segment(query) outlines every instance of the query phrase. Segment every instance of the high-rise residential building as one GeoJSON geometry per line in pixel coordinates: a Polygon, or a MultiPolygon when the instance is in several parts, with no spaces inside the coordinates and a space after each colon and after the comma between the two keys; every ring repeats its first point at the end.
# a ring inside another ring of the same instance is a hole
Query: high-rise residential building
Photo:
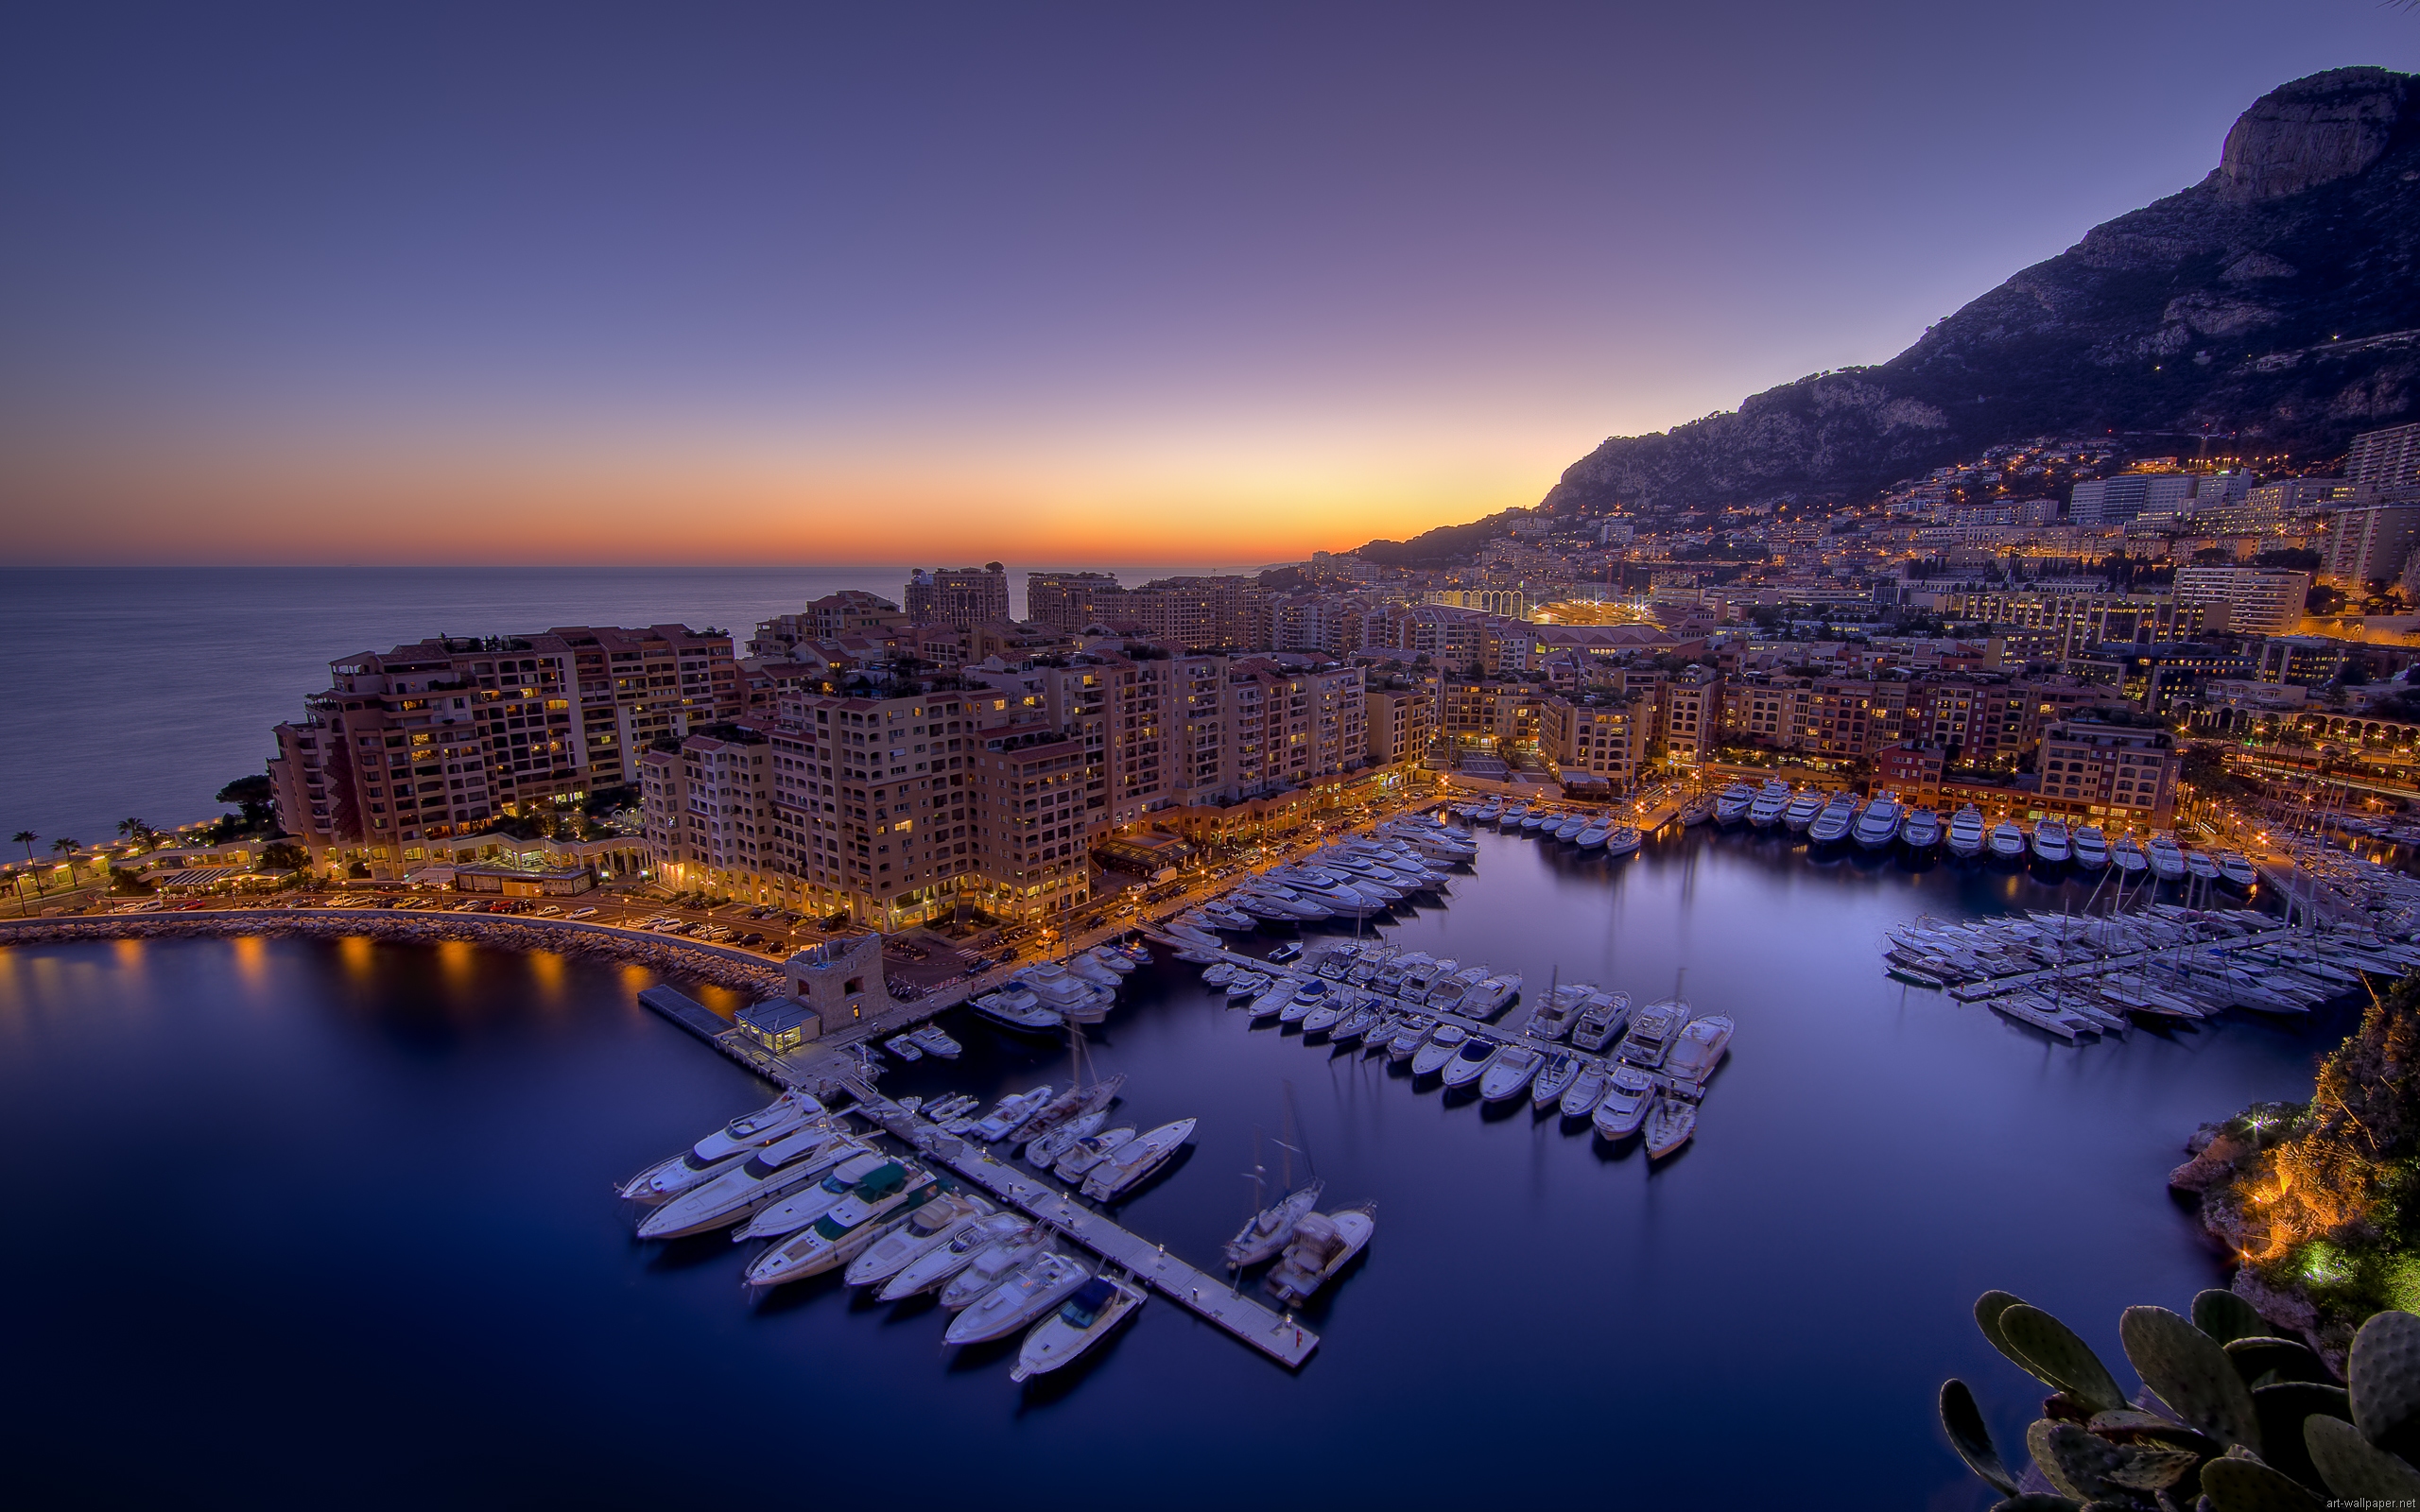
{"type": "Polygon", "coordinates": [[[906,631],[912,622],[896,604],[862,590],[844,590],[809,602],[802,612],[759,623],[747,647],[749,655],[763,658],[788,657],[804,643],[838,641],[850,636],[890,637],[906,631]]]}
{"type": "Polygon", "coordinates": [[[1255,579],[1238,575],[1217,575],[1202,576],[1187,576],[1158,579],[1102,601],[1100,619],[1132,627],[1141,637],[1188,650],[1260,649],[1257,601],[1261,597],[1255,579]]]}
{"type": "Polygon", "coordinates": [[[307,699],[305,718],[275,728],[280,751],[269,766],[283,823],[323,861],[357,862],[387,877],[440,857],[501,816],[538,801],[636,782],[635,754],[653,742],[738,716],[743,701],[730,638],[674,625],[639,629],[575,627],[525,637],[433,640],[333,662],[331,688],[307,699]]]}
{"type": "Polygon", "coordinates": [[[1540,748],[1566,782],[1580,774],[1600,779],[1618,790],[1635,784],[1648,759],[1649,738],[1655,720],[1655,696],[1644,690],[1622,696],[1601,696],[1577,701],[1561,697],[1547,699],[1539,713],[1540,748]]]}
{"type": "Polygon", "coordinates": [[[745,896],[749,878],[772,865],[776,855],[769,736],[760,728],[735,723],[706,728],[654,743],[639,759],[642,813],[651,859],[658,876],[679,885],[745,896]]]}
{"type": "Polygon", "coordinates": [[[1073,634],[1115,612],[1124,593],[1114,575],[1086,572],[1028,572],[1026,578],[1025,620],[1073,634]]]}
{"type": "Polygon", "coordinates": [[[993,562],[982,566],[955,569],[914,569],[905,591],[905,612],[913,622],[945,624],[963,628],[1010,619],[1007,579],[1003,564],[993,562]]]}
{"type": "Polygon", "coordinates": [[[2410,501],[2363,504],[2334,510],[2329,516],[2324,580],[2358,593],[2374,581],[2395,581],[2420,544],[2420,497],[2410,501]]]}
{"type": "Polygon", "coordinates": [[[2172,511],[2194,498],[2197,478],[2190,473],[2129,473],[2074,484],[2070,498],[2068,516],[2070,523],[2084,525],[2101,525],[2126,523],[2144,513],[2172,511]]]}
{"type": "Polygon", "coordinates": [[[2224,605],[2228,612],[2223,626],[2212,626],[2238,633],[2280,634],[2292,630],[2304,614],[2306,598],[2313,581],[2310,573],[2243,567],[2183,567],[2175,573],[2173,593],[2180,611],[2192,605],[2224,605]]]}
{"type": "Polygon", "coordinates": [[[1379,766],[1397,765],[1421,761],[1437,732],[1437,689],[1426,686],[1408,689],[1375,689],[1365,695],[1365,719],[1370,763],[1379,766]]]}
{"type": "Polygon", "coordinates": [[[2356,435],[2346,458],[2345,478],[2350,484],[2369,490],[2374,497],[2384,498],[2420,493],[2420,422],[2356,435]]]}
{"type": "Polygon", "coordinates": [[[2117,827],[2166,828],[2172,822],[2176,786],[2184,761],[2169,731],[2080,719],[2056,723],[2046,731],[2040,748],[2039,796],[2045,809],[2117,827]]]}

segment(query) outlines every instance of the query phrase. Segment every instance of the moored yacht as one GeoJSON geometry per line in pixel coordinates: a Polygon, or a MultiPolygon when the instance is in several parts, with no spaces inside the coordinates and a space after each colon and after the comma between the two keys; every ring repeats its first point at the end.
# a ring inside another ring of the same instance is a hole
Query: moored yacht
{"type": "Polygon", "coordinates": [[[1930,809],[1913,809],[1909,812],[1902,826],[1901,836],[1903,843],[1910,852],[1921,854],[1937,845],[1943,837],[1944,828],[1938,813],[1930,809]]]}
{"type": "Polygon", "coordinates": [[[1130,1280],[1114,1279],[1102,1273],[1088,1280],[1028,1333],[1010,1379],[1018,1383],[1059,1368],[1098,1345],[1144,1306],[1145,1292],[1130,1280]]]}
{"type": "Polygon", "coordinates": [[[1442,1072],[1443,1084],[1449,1089],[1465,1087],[1478,1080],[1499,1048],[1498,1042],[1481,1036],[1471,1036],[1443,1066],[1442,1072]]]}
{"type": "Polygon", "coordinates": [[[1660,1067],[1668,1054],[1674,1040],[1690,1017],[1689,1005],[1674,998],[1652,1003],[1639,1011],[1616,1052],[1619,1059],[1651,1071],[1660,1067]]]}
{"type": "Polygon", "coordinates": [[[1006,1028],[1022,1032],[1055,1035],[1065,1028],[1064,1022],[1055,1011],[1041,1005],[1033,993],[1014,983],[974,1000],[972,1006],[978,1015],[1006,1028]]]}
{"type": "Polygon", "coordinates": [[[2137,877],[2149,869],[2149,860],[2141,845],[2130,836],[2122,836],[2110,846],[2110,859],[2124,877],[2137,877]]]}
{"type": "Polygon", "coordinates": [[[1075,1142],[1053,1166],[1053,1174],[1064,1181],[1077,1182],[1096,1166],[1136,1137],[1136,1130],[1131,1126],[1120,1126],[1084,1137],[1075,1142]]]}
{"type": "Polygon", "coordinates": [[[1019,1213],[997,1212],[977,1220],[937,1246],[919,1255],[883,1284],[878,1300],[894,1301],[938,1287],[963,1270],[971,1260],[996,1245],[1009,1244],[1036,1233],[1035,1227],[1019,1213]]]}
{"type": "Polygon", "coordinates": [[[2219,880],[2221,874],[2218,861],[2208,852],[2197,850],[2185,852],[2184,856],[2187,873],[2195,880],[2208,882],[2219,880]]]}
{"type": "Polygon", "coordinates": [[[1712,1015],[1692,1021],[1681,1031],[1664,1065],[1668,1075],[1694,1083],[1703,1083],[1723,1058],[1736,1025],[1727,1015],[1712,1015]]]}
{"type": "Polygon", "coordinates": [[[2013,865],[2022,862],[2027,852],[2028,843],[2024,831],[2013,820],[2002,820],[1992,828],[1988,844],[1993,860],[2013,865]]]}
{"type": "Polygon", "coordinates": [[[1604,1096],[1594,1111],[1593,1122],[1598,1132],[1610,1140],[1620,1140],[1637,1132],[1656,1093],[1658,1084],[1647,1071],[1626,1062],[1616,1065],[1610,1073],[1604,1096]]]}
{"type": "Polygon", "coordinates": [[[1411,1070],[1415,1077],[1442,1072],[1471,1038],[1468,1031],[1458,1024],[1439,1024],[1411,1057],[1411,1070]]]}
{"type": "Polygon", "coordinates": [[[1893,797],[1885,795],[1872,800],[1858,816],[1852,827],[1852,837],[1862,850],[1875,850],[1886,849],[1897,839],[1905,812],[1903,806],[1893,797]]]}
{"type": "Polygon", "coordinates": [[[1109,1155],[1086,1176],[1080,1194],[1096,1200],[1108,1200],[1138,1184],[1169,1159],[1193,1133],[1197,1120],[1188,1118],[1163,1125],[1134,1139],[1109,1155]]]}
{"type": "Polygon", "coordinates": [[[2145,848],[2151,871],[2162,881],[2181,881],[2186,874],[2186,864],[2182,849],[2171,835],[2164,834],[2153,835],[2145,848]]]}
{"type": "Polygon", "coordinates": [[[844,1279],[849,1285],[870,1285],[890,1280],[921,1257],[975,1228],[982,1220],[998,1214],[990,1201],[971,1194],[952,1193],[915,1208],[905,1222],[890,1230],[850,1262],[844,1279]]]}
{"type": "Polygon", "coordinates": [[[2034,858],[2045,867],[2062,867],[2071,859],[2072,850],[2068,833],[2064,823],[2056,819],[2046,817],[2036,822],[2031,838],[2034,858]]]}
{"type": "Polygon", "coordinates": [[[1325,1184],[1317,1177],[1255,1213],[1223,1247],[1224,1260],[1229,1269],[1240,1269],[1275,1256],[1285,1246],[1299,1222],[1315,1208],[1325,1184]]]}
{"type": "Polygon", "coordinates": [[[1715,799],[1712,816],[1715,822],[1727,826],[1737,824],[1744,819],[1755,797],[1754,791],[1742,784],[1735,783],[1723,790],[1715,799]]]}
{"type": "Polygon", "coordinates": [[[1472,1018],[1491,1019],[1518,994],[1523,979],[1518,972],[1506,972],[1488,976],[1465,988],[1456,1011],[1472,1018]]]}
{"type": "Polygon", "coordinates": [[[1047,1083],[1023,1092],[1004,1095],[994,1106],[991,1113],[974,1125],[970,1131],[972,1137],[983,1143],[992,1143],[1002,1139],[1050,1100],[1054,1091],[1047,1083]]]}
{"type": "Polygon", "coordinates": [[[1479,1079],[1480,1097],[1485,1101],[1497,1102],[1516,1097],[1528,1090],[1544,1063],[1544,1054],[1532,1045],[1516,1040],[1504,1045],[1488,1063],[1479,1079]]]}
{"type": "Polygon", "coordinates": [[[1602,845],[1607,856],[1616,858],[1630,855],[1639,850],[1643,842],[1643,833],[1636,827],[1625,824],[1613,827],[1602,845]]]}
{"type": "Polygon", "coordinates": [[[1849,834],[1857,815],[1857,800],[1854,795],[1843,789],[1833,794],[1826,801],[1824,808],[1810,824],[1807,833],[1809,844],[1819,846],[1838,843],[1849,834]]]}
{"type": "Polygon", "coordinates": [[[1396,1024],[1394,1032],[1386,1042],[1390,1060],[1402,1061],[1413,1057],[1437,1025],[1437,1021],[1429,1016],[1416,1013],[1403,1016],[1396,1024]]]}
{"type": "Polygon", "coordinates": [[[1048,1313],[1092,1278],[1083,1266],[1067,1256],[1054,1252],[1041,1256],[1008,1276],[963,1309],[945,1331],[944,1342],[951,1345],[969,1345],[1007,1336],[1048,1313]]]}
{"type": "Polygon", "coordinates": [[[791,1090],[770,1105],[736,1118],[718,1130],[699,1141],[689,1150],[660,1162],[624,1182],[617,1190],[622,1198],[656,1203],[668,1199],[735,1167],[752,1152],[798,1130],[810,1120],[824,1117],[824,1106],[803,1091],[791,1090]]]}
{"type": "Polygon", "coordinates": [[[1822,811],[1824,799],[1821,793],[1810,790],[1800,793],[1791,799],[1782,815],[1782,823],[1791,833],[1804,833],[1822,811]]]}
{"type": "Polygon", "coordinates": [[[808,1227],[765,1250],[749,1266],[744,1279],[751,1287],[768,1287],[810,1277],[842,1266],[861,1255],[889,1231],[891,1226],[942,1195],[940,1180],[920,1168],[892,1161],[861,1180],[846,1196],[808,1227]]]}
{"type": "Polygon", "coordinates": [[[940,1291],[938,1301],[942,1309],[956,1313],[973,1304],[1000,1282],[1052,1251],[1056,1233],[1046,1226],[1028,1223],[972,1253],[940,1291]]]}
{"type": "Polygon", "coordinates": [[[1691,1138],[1698,1116],[1697,1104],[1668,1088],[1656,1099],[1644,1123],[1646,1150],[1651,1159],[1666,1157],[1675,1152],[1691,1138]]]}
{"type": "Polygon", "coordinates": [[[1264,1286],[1281,1304],[1293,1305],[1308,1299],[1345,1266],[1368,1244],[1374,1231],[1374,1212],[1367,1207],[1340,1210],[1333,1214],[1314,1212],[1305,1215],[1282,1257],[1265,1279],[1264,1286]]]}
{"type": "Polygon", "coordinates": [[[1759,829],[1770,828],[1778,823],[1794,797],[1789,783],[1777,780],[1765,782],[1751,801],[1747,814],[1749,824],[1759,829]]]}
{"type": "Polygon", "coordinates": [[[2257,883],[2257,872],[2245,856],[2238,852],[2228,851],[2221,854],[2218,860],[2220,879],[2238,891],[2250,891],[2257,883]]]}
{"type": "Polygon", "coordinates": [[[1584,1063],[1577,1075],[1564,1092],[1559,1104],[1559,1111],[1564,1118],[1585,1117],[1592,1113],[1602,1099],[1608,1084],[1608,1074],[1599,1063],[1584,1063]]]}
{"type": "Polygon", "coordinates": [[[1578,1057],[1559,1052],[1548,1052],[1530,1086],[1534,1110],[1542,1110],[1560,1102],[1587,1062],[1578,1057]]]}
{"type": "Polygon", "coordinates": [[[824,1129],[806,1129],[752,1154],[742,1164],[653,1209],[637,1228],[641,1239],[672,1238],[732,1226],[821,1173],[846,1153],[864,1149],[845,1134],[824,1129]]]}
{"type": "Polygon", "coordinates": [[[1600,1053],[1627,1029],[1634,1006],[1628,992],[1615,991],[1592,991],[1574,1022],[1571,1032],[1571,1041],[1577,1048],[1593,1053],[1600,1053]]]}
{"type": "Polygon", "coordinates": [[[2100,871],[2110,863],[2110,850],[2102,831],[2098,826],[2087,824],[2075,829],[2071,838],[2074,865],[2086,871],[2100,871]]]}
{"type": "Polygon", "coordinates": [[[1984,844],[1985,829],[1983,817],[1979,810],[1972,805],[1966,805],[1954,816],[1948,827],[1946,846],[1951,855],[1962,858],[1971,858],[1980,853],[1984,844]]]}
{"type": "Polygon", "coordinates": [[[852,1141],[848,1145],[828,1151],[810,1164],[818,1169],[801,1168],[801,1177],[812,1178],[824,1172],[811,1184],[794,1184],[784,1196],[763,1207],[734,1233],[735,1242],[786,1236],[810,1225],[848,1194],[856,1184],[890,1161],[890,1157],[852,1141]]]}

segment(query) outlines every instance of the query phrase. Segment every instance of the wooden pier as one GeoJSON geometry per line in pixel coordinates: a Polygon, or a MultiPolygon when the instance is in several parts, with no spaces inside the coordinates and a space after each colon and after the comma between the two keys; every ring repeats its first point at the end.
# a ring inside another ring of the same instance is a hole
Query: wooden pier
{"type": "Polygon", "coordinates": [[[1290,1368],[1299,1367],[1318,1347],[1320,1335],[1240,1292],[1225,1279],[1199,1269],[1136,1235],[1065,1193],[1003,1162],[977,1143],[950,1135],[860,1085],[861,1111],[929,1160],[942,1165],[1078,1243],[1196,1314],[1290,1368]]]}

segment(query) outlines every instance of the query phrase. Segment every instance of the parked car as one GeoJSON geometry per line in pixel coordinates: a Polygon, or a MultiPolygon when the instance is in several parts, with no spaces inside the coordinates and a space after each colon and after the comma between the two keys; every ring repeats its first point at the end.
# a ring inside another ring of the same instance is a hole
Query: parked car
{"type": "Polygon", "coordinates": [[[597,909],[593,906],[581,906],[571,911],[566,917],[573,919],[578,919],[592,917],[597,913],[597,909]]]}

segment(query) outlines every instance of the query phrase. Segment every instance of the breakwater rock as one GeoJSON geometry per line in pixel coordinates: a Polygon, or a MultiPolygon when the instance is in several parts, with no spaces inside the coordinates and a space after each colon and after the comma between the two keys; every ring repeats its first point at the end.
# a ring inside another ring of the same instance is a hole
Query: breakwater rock
{"type": "Polygon", "coordinates": [[[389,943],[423,945],[459,942],[499,950],[578,954],[634,965],[757,997],[777,996],[788,990],[783,973],[773,964],[754,965],[737,953],[614,928],[566,921],[541,921],[489,916],[439,916],[352,910],[225,910],[171,915],[124,915],[46,919],[0,926],[0,946],[92,940],[245,936],[284,937],[366,937],[389,943]]]}

